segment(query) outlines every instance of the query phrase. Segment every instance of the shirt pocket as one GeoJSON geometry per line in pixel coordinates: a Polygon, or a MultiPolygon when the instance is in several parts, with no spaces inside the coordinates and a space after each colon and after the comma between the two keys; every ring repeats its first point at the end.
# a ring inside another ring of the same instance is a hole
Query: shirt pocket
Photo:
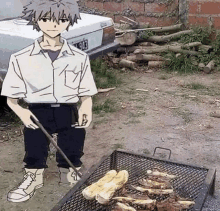
{"type": "Polygon", "coordinates": [[[80,71],[70,70],[65,70],[65,86],[66,86],[73,89],[77,89],[79,86],[81,76],[81,72],[80,71]]]}

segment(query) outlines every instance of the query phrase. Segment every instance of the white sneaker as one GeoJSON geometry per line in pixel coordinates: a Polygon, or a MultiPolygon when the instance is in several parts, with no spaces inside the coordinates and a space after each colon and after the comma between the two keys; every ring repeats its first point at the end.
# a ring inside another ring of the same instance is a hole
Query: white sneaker
{"type": "Polygon", "coordinates": [[[11,190],[8,194],[7,196],[7,200],[13,202],[22,202],[30,199],[34,194],[36,189],[41,188],[43,185],[43,173],[44,169],[27,169],[25,168],[26,175],[25,173],[23,180],[16,190],[16,188],[11,190]]]}
{"type": "MultiPolygon", "coordinates": [[[[65,168],[59,167],[60,176],[60,180],[59,184],[62,185],[68,185],[72,187],[73,186],[82,178],[80,177],[76,174],[76,173],[73,168],[70,167],[69,169],[67,168],[65,168]]],[[[81,167],[76,167],[77,171],[80,171],[81,167]]]]}

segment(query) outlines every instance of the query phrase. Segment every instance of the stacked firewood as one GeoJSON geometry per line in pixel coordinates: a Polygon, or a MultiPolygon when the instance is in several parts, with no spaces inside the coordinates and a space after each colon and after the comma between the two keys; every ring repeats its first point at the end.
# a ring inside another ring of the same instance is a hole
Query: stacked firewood
{"type": "Polygon", "coordinates": [[[129,68],[134,70],[143,69],[140,67],[144,64],[145,70],[147,65],[149,69],[161,67],[169,64],[170,60],[168,57],[161,57],[159,53],[172,51],[176,53],[176,57],[180,57],[184,55],[189,55],[192,59],[192,64],[198,66],[198,68],[206,73],[210,73],[214,69],[215,65],[214,59],[207,64],[199,63],[196,60],[196,56],[200,55],[204,53],[208,53],[212,50],[212,46],[202,44],[201,42],[194,42],[186,44],[181,43],[173,40],[177,40],[180,36],[192,33],[193,31],[192,29],[188,30],[181,30],[184,28],[183,24],[180,24],[163,27],[148,28],[148,23],[142,26],[137,22],[129,18],[124,17],[127,21],[120,20],[120,23],[115,23],[116,41],[120,43],[121,46],[113,53],[109,53],[108,56],[110,59],[113,66],[129,68]],[[159,34],[145,37],[141,36],[147,32],[152,32],[159,34]],[[165,32],[167,34],[162,34],[165,32]]]}

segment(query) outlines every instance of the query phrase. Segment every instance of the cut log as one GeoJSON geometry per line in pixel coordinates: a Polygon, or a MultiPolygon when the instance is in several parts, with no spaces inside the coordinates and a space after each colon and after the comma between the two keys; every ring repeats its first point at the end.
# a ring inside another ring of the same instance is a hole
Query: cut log
{"type": "Polygon", "coordinates": [[[147,49],[147,47],[145,46],[130,46],[126,47],[119,47],[117,50],[117,52],[122,53],[126,52],[127,53],[131,53],[138,49],[138,50],[143,49],[147,49]]]}
{"type": "Polygon", "coordinates": [[[158,46],[160,46],[151,42],[141,42],[137,44],[140,46],[156,46],[154,47],[158,46]]]}
{"type": "Polygon", "coordinates": [[[173,41],[169,42],[169,45],[174,46],[179,46],[183,43],[180,43],[176,41],[173,41]]]}
{"type": "Polygon", "coordinates": [[[181,47],[175,46],[169,46],[168,49],[174,52],[188,54],[193,55],[197,55],[200,53],[195,51],[185,50],[181,49],[181,47]]]}
{"type": "Polygon", "coordinates": [[[156,47],[152,46],[153,47],[149,47],[145,49],[144,48],[140,49],[142,48],[137,48],[134,52],[135,54],[139,54],[148,53],[148,54],[155,53],[164,52],[168,50],[168,46],[160,46],[156,47]]]}
{"type": "Polygon", "coordinates": [[[120,60],[119,58],[112,58],[112,61],[114,64],[118,64],[120,60]]]}
{"type": "Polygon", "coordinates": [[[183,44],[185,45],[180,44],[182,48],[186,48],[193,47],[200,46],[203,44],[200,42],[191,42],[193,43],[183,44]]]}
{"type": "Polygon", "coordinates": [[[214,47],[211,46],[209,45],[200,45],[199,48],[199,50],[207,52],[214,47]]]}
{"type": "Polygon", "coordinates": [[[167,63],[164,61],[149,61],[148,63],[148,67],[151,68],[161,67],[167,63]]]}
{"type": "Polygon", "coordinates": [[[186,44],[184,44],[177,42],[170,42],[169,45],[172,46],[181,46],[181,48],[185,48],[196,47],[202,45],[202,43],[200,42],[194,42],[186,44]]]}
{"type": "Polygon", "coordinates": [[[180,55],[181,57],[181,53],[177,53],[176,56],[177,59],[180,55]]]}
{"type": "Polygon", "coordinates": [[[130,56],[132,55],[126,57],[126,59],[130,61],[136,62],[137,60],[136,55],[130,56]]]}
{"type": "Polygon", "coordinates": [[[182,31],[168,35],[158,36],[150,36],[147,40],[147,41],[154,42],[164,42],[169,41],[175,38],[180,37],[180,36],[185,34],[189,34],[193,32],[193,30],[184,30],[186,31],[182,31]]]}
{"type": "Polygon", "coordinates": [[[169,50],[174,51],[172,52],[183,53],[193,55],[198,55],[199,53],[200,52],[185,50],[181,49],[181,46],[177,46],[163,45],[165,46],[155,47],[149,47],[146,49],[138,49],[134,51],[135,54],[148,53],[154,53],[165,52],[169,50]]]}
{"type": "Polygon", "coordinates": [[[133,69],[137,68],[137,64],[134,62],[124,59],[122,59],[119,63],[120,66],[123,67],[127,67],[133,69]]]}
{"type": "Polygon", "coordinates": [[[136,91],[141,91],[148,92],[148,90],[144,89],[136,89],[136,91]]]}
{"type": "Polygon", "coordinates": [[[178,25],[174,25],[162,27],[146,28],[140,29],[126,30],[123,32],[131,32],[146,31],[159,32],[163,32],[177,30],[182,28],[182,24],[176,24],[178,25]]]}
{"type": "Polygon", "coordinates": [[[200,63],[198,64],[199,70],[203,71],[202,70],[204,69],[205,65],[204,63],[200,63]]]}
{"type": "Polygon", "coordinates": [[[125,53],[126,54],[121,54],[120,57],[120,61],[122,59],[126,59],[128,55],[125,53]]]}
{"type": "Polygon", "coordinates": [[[114,23],[114,27],[116,31],[117,30],[121,31],[121,33],[125,33],[121,30],[124,30],[131,29],[130,25],[121,23],[114,23]]]}
{"type": "Polygon", "coordinates": [[[117,87],[113,87],[113,88],[99,89],[98,88],[98,93],[103,93],[108,92],[115,89],[117,87]]]}
{"type": "Polygon", "coordinates": [[[132,26],[134,25],[130,23],[122,20],[119,21],[121,22],[128,25],[132,26]]]}
{"type": "Polygon", "coordinates": [[[204,72],[208,74],[209,73],[213,70],[215,65],[215,61],[213,60],[211,60],[203,69],[204,72]]]}
{"type": "Polygon", "coordinates": [[[192,63],[194,66],[198,66],[199,65],[197,61],[196,62],[196,57],[195,56],[191,56],[192,63]]]}
{"type": "Polygon", "coordinates": [[[127,32],[129,33],[124,33],[121,35],[119,35],[115,37],[116,41],[120,43],[120,45],[130,45],[134,44],[137,38],[137,34],[134,32],[127,32]]]}
{"type": "Polygon", "coordinates": [[[137,60],[141,61],[139,60],[150,61],[168,61],[169,59],[164,58],[164,57],[152,54],[136,54],[136,60],[137,60]]]}
{"type": "Polygon", "coordinates": [[[139,24],[139,23],[125,16],[121,16],[124,18],[137,25],[139,24]]]}

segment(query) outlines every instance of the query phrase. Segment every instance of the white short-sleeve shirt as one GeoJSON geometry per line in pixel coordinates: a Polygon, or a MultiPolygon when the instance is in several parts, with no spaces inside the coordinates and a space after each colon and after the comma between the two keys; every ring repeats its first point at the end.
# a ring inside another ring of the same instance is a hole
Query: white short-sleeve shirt
{"type": "Polygon", "coordinates": [[[75,103],[79,101],[79,97],[86,96],[91,96],[96,94],[97,90],[91,70],[89,56],[84,52],[73,46],[68,45],[67,41],[62,37],[63,45],[59,54],[55,61],[52,62],[48,54],[44,52],[39,43],[42,39],[42,37],[38,39],[31,45],[18,52],[11,55],[8,71],[3,82],[1,95],[7,96],[13,98],[23,98],[28,103],[75,103]]]}

